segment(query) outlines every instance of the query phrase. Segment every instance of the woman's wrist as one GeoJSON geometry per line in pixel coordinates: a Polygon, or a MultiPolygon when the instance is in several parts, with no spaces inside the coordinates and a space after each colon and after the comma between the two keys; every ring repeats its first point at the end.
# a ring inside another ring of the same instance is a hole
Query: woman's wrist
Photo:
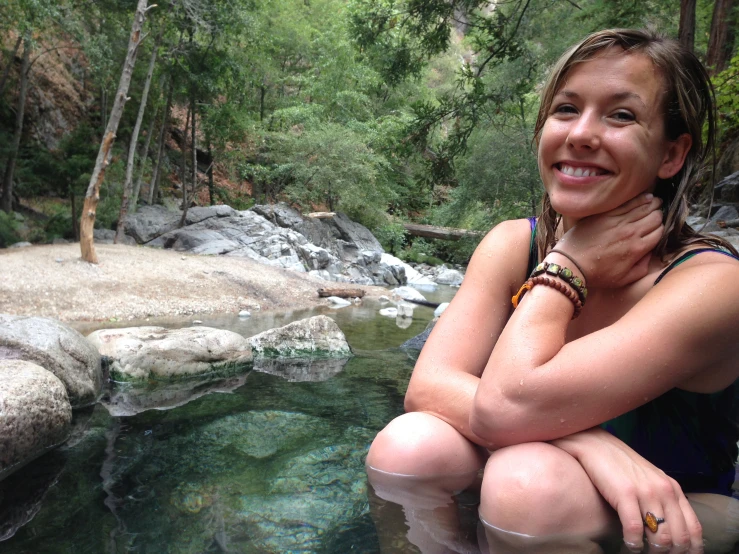
{"type": "Polygon", "coordinates": [[[572,274],[582,280],[586,287],[587,285],[587,279],[585,275],[579,267],[579,266],[572,262],[570,258],[557,251],[552,251],[547,254],[543,261],[556,264],[571,270],[572,274]]]}

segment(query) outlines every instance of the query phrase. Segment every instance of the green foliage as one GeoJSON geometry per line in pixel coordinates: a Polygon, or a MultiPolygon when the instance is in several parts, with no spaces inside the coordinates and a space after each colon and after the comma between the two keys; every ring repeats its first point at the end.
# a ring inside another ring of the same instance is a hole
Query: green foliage
{"type": "Polygon", "coordinates": [[[407,232],[401,223],[394,221],[389,221],[385,223],[374,228],[373,233],[386,251],[396,256],[400,254],[407,241],[407,232]]]}
{"type": "Polygon", "coordinates": [[[717,108],[718,113],[719,133],[720,137],[727,137],[736,136],[739,132],[739,55],[736,55],[730,62],[726,69],[714,77],[713,82],[715,88],[717,108]]]}
{"type": "Polygon", "coordinates": [[[0,248],[5,248],[21,240],[17,232],[17,224],[12,213],[9,214],[0,210],[0,248]]]}

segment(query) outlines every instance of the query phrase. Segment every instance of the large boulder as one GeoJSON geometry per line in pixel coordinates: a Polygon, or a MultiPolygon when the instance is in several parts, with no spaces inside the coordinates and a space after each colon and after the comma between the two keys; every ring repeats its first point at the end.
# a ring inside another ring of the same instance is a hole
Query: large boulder
{"type": "Polygon", "coordinates": [[[76,408],[92,404],[96,401],[101,391],[103,381],[99,353],[80,333],[57,321],[48,318],[17,316],[0,314],[0,360],[25,360],[35,363],[56,375],[64,385],[72,407],[76,408]]]}
{"type": "Polygon", "coordinates": [[[138,381],[153,379],[169,380],[217,372],[242,371],[253,360],[248,340],[235,332],[207,327],[194,327],[178,329],[169,329],[151,326],[131,328],[98,330],[89,335],[88,339],[101,354],[111,359],[110,366],[111,377],[117,380],[138,381]]]}
{"type": "MultiPolygon", "coordinates": [[[[152,206],[143,206],[134,213],[127,216],[124,225],[125,234],[132,236],[140,244],[145,244],[168,232],[178,228],[182,217],[182,212],[170,210],[162,206],[154,205],[152,206]]],[[[184,224],[189,225],[199,223],[207,219],[227,217],[237,213],[233,208],[223,205],[204,207],[194,207],[189,209],[184,224]]]]}
{"type": "Polygon", "coordinates": [[[31,362],[20,360],[0,360],[0,480],[32,460],[65,441],[68,438],[72,416],[72,410],[64,385],[60,379],[45,369],[31,362]]]}
{"type": "Polygon", "coordinates": [[[251,337],[249,341],[256,356],[291,358],[320,356],[327,357],[345,357],[353,355],[343,333],[335,322],[329,317],[321,315],[298,321],[276,329],[272,329],[251,337]]]}

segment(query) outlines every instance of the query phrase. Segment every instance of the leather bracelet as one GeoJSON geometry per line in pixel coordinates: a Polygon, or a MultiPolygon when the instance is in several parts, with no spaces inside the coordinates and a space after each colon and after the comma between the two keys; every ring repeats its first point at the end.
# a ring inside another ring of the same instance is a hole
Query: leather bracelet
{"type": "Polygon", "coordinates": [[[550,275],[554,277],[558,277],[567,283],[577,292],[580,302],[584,305],[587,298],[588,291],[582,280],[578,277],[568,268],[555,263],[545,262],[541,262],[531,273],[530,277],[535,277],[544,274],[550,275]]]}
{"type": "Polygon", "coordinates": [[[535,276],[528,279],[522,286],[514,297],[512,297],[512,302],[514,309],[518,307],[518,305],[525,294],[535,286],[540,284],[548,286],[557,290],[563,294],[572,302],[574,309],[572,320],[576,319],[582,311],[583,305],[575,291],[559,280],[544,276],[535,276]]]}
{"type": "Polygon", "coordinates": [[[568,259],[579,271],[582,276],[584,281],[587,282],[587,277],[585,273],[575,259],[570,255],[558,249],[554,248],[549,253],[556,253],[561,255],[568,259]]]}

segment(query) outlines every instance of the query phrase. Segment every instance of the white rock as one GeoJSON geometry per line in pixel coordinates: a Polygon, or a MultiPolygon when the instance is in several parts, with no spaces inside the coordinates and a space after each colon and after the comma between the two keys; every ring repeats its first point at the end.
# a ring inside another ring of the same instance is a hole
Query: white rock
{"type": "Polygon", "coordinates": [[[378,298],[379,302],[385,304],[389,302],[390,302],[390,298],[384,295],[383,295],[378,298]]]}
{"type": "Polygon", "coordinates": [[[446,309],[449,305],[449,302],[444,302],[446,303],[441,303],[434,311],[434,315],[435,317],[439,317],[446,309]]]}
{"type": "Polygon", "coordinates": [[[113,358],[111,372],[119,378],[141,380],[151,378],[174,378],[207,373],[250,362],[252,358],[250,345],[247,339],[234,332],[206,327],[194,327],[179,329],[168,329],[160,327],[146,326],[133,328],[99,330],[90,334],[87,338],[98,350],[100,354],[113,358]]]}
{"type": "Polygon", "coordinates": [[[201,325],[203,322],[200,320],[193,320],[193,324],[197,325],[201,325]]]}
{"type": "Polygon", "coordinates": [[[294,322],[280,328],[269,330],[248,339],[255,353],[263,356],[300,357],[317,355],[332,356],[351,356],[351,350],[343,333],[331,318],[321,315],[294,322]]]}
{"type": "Polygon", "coordinates": [[[250,312],[246,310],[243,310],[239,312],[238,317],[241,318],[248,318],[251,316],[250,312]]]}
{"type": "Polygon", "coordinates": [[[456,286],[460,285],[462,283],[464,276],[461,272],[453,269],[444,269],[438,273],[435,279],[436,283],[442,284],[456,286]]]}
{"type": "Polygon", "coordinates": [[[412,318],[415,306],[410,303],[401,301],[397,303],[397,317],[402,318],[412,318]]]}
{"type": "Polygon", "coordinates": [[[351,305],[350,301],[346,299],[334,296],[331,296],[326,299],[335,307],[338,308],[345,307],[351,305]]]}
{"type": "Polygon", "coordinates": [[[410,327],[413,323],[413,319],[411,318],[406,317],[402,317],[398,315],[395,320],[396,326],[402,329],[406,329],[410,327]]]}
{"type": "Polygon", "coordinates": [[[42,454],[66,440],[69,435],[72,412],[65,387],[61,380],[50,372],[36,364],[21,360],[0,360],[0,404],[2,408],[0,420],[0,480],[42,454]]]}
{"type": "Polygon", "coordinates": [[[401,299],[404,300],[418,300],[425,301],[426,299],[419,291],[412,287],[408,286],[403,286],[392,290],[392,298],[395,300],[401,299]]]}
{"type": "Polygon", "coordinates": [[[387,308],[384,308],[379,311],[379,314],[383,316],[395,318],[398,314],[398,312],[397,308],[391,307],[387,308]]]}

